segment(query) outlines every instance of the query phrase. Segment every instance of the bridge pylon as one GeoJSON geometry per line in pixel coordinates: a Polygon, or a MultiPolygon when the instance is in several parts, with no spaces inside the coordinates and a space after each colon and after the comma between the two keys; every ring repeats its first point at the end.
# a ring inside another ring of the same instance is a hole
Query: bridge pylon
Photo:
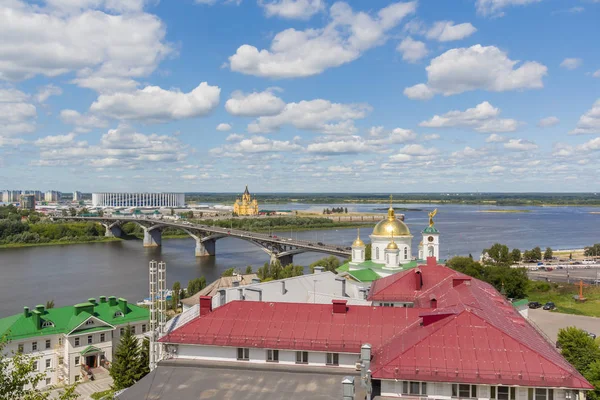
{"type": "Polygon", "coordinates": [[[160,229],[156,229],[148,228],[141,226],[144,232],[143,247],[157,247],[161,246],[162,242],[162,234],[160,229]]]}

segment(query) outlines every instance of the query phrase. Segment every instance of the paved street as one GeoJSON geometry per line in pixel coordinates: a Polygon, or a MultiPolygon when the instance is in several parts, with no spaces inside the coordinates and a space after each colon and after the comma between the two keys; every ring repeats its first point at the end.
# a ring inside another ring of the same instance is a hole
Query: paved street
{"type": "MultiPolygon", "coordinates": [[[[113,382],[112,378],[109,377],[111,376],[107,376],[102,378],[82,383],[77,386],[76,391],[80,396],[77,400],[91,400],[91,395],[97,392],[105,391],[109,389],[113,382]]],[[[50,399],[54,399],[58,398],[59,389],[51,391],[50,399]]]]}
{"type": "Polygon", "coordinates": [[[600,318],[581,316],[546,311],[541,309],[529,309],[529,318],[547,335],[552,342],[556,342],[559,329],[572,326],[600,335],[600,318]]]}

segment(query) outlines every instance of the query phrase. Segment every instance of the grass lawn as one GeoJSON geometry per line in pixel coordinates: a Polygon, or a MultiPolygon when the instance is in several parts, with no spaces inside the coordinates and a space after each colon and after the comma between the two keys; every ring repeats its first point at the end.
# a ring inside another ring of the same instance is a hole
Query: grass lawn
{"type": "Polygon", "coordinates": [[[589,316],[600,317],[600,287],[588,285],[584,285],[583,294],[588,300],[582,303],[575,301],[572,296],[579,294],[579,285],[567,284],[548,284],[544,282],[533,282],[527,298],[531,301],[537,301],[543,304],[547,302],[554,302],[557,308],[555,311],[563,313],[589,316]]]}

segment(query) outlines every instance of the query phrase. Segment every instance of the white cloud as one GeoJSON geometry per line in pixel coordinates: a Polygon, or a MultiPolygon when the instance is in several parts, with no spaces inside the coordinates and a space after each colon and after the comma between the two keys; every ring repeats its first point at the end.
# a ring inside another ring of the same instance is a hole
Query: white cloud
{"type": "Polygon", "coordinates": [[[581,150],[589,152],[594,151],[600,151],[600,137],[597,137],[581,145],[580,148],[581,150]]]}
{"type": "Polygon", "coordinates": [[[33,132],[36,128],[35,123],[35,119],[37,116],[37,110],[35,106],[27,102],[28,95],[18,90],[9,88],[5,89],[0,88],[0,137],[33,132]]]}
{"type": "Polygon", "coordinates": [[[70,133],[66,135],[62,135],[48,136],[43,138],[37,139],[34,143],[37,147],[42,147],[63,146],[72,145],[76,136],[74,133],[70,133]]]}
{"type": "Polygon", "coordinates": [[[508,139],[505,137],[494,133],[489,136],[488,137],[486,140],[487,143],[503,143],[507,141],[508,139]]]}
{"type": "Polygon", "coordinates": [[[561,62],[560,67],[570,70],[573,70],[577,68],[582,65],[583,61],[581,58],[566,58],[561,62]]]}
{"type": "Polygon", "coordinates": [[[407,37],[397,46],[396,50],[402,53],[403,60],[413,63],[417,62],[426,56],[428,53],[425,43],[420,41],[414,40],[410,37],[407,37]]]}
{"type": "Polygon", "coordinates": [[[39,103],[43,103],[51,96],[58,96],[62,94],[63,92],[61,88],[51,84],[49,84],[40,88],[35,96],[35,100],[39,103]]]}
{"type": "Polygon", "coordinates": [[[235,133],[227,136],[226,141],[240,141],[244,139],[245,138],[244,135],[236,134],[235,133]]]}
{"type": "Polygon", "coordinates": [[[427,156],[434,155],[440,152],[435,148],[429,147],[425,147],[419,144],[410,144],[412,145],[407,145],[400,149],[398,153],[407,154],[413,156],[427,156]]]}
{"type": "Polygon", "coordinates": [[[475,33],[477,30],[471,23],[463,23],[455,25],[453,21],[438,21],[430,28],[426,34],[426,37],[431,40],[436,40],[442,42],[461,40],[475,33]]]}
{"type": "Polygon", "coordinates": [[[427,84],[419,84],[405,89],[404,93],[411,99],[427,99],[438,93],[448,96],[478,89],[499,92],[522,89],[538,89],[543,87],[542,79],[547,73],[547,67],[537,62],[526,62],[517,68],[515,68],[519,61],[510,60],[505,52],[493,46],[474,45],[468,48],[458,48],[452,49],[431,60],[430,65],[426,67],[428,78],[427,84]]]}
{"type": "Polygon", "coordinates": [[[390,137],[390,139],[392,143],[401,143],[408,142],[416,140],[417,136],[417,134],[413,131],[408,129],[396,128],[391,132],[390,137]]]}
{"type": "Polygon", "coordinates": [[[483,133],[492,132],[511,132],[516,130],[519,124],[515,119],[499,119],[500,109],[493,107],[489,102],[485,101],[472,108],[462,111],[451,111],[442,115],[436,115],[428,121],[421,122],[418,126],[433,128],[467,127],[483,133]]]}
{"type": "Polygon", "coordinates": [[[177,89],[165,90],[156,86],[149,86],[131,93],[123,92],[108,94],[101,94],[91,106],[90,111],[118,119],[127,120],[142,120],[146,122],[162,122],[203,116],[211,112],[218,106],[220,97],[220,88],[216,86],[211,86],[204,81],[189,93],[183,93],[177,89]]]}
{"type": "Polygon", "coordinates": [[[459,151],[453,152],[451,156],[454,158],[462,159],[467,158],[473,158],[478,157],[486,153],[486,151],[482,149],[475,149],[467,145],[464,149],[459,151]]]}
{"type": "Polygon", "coordinates": [[[251,75],[274,78],[283,78],[304,77],[319,74],[329,68],[337,67],[357,59],[367,50],[385,42],[387,32],[399,24],[402,19],[416,10],[416,2],[394,3],[380,10],[375,18],[363,12],[354,12],[349,5],[343,2],[337,2],[330,7],[331,20],[324,28],[301,31],[291,28],[278,33],[274,38],[269,49],[260,50],[253,46],[245,44],[239,47],[234,55],[228,58],[231,70],[251,75]]]}
{"type": "Polygon", "coordinates": [[[506,168],[505,167],[496,165],[497,166],[492,166],[488,171],[489,173],[494,174],[500,174],[504,172],[506,168]]]}
{"type": "Polygon", "coordinates": [[[429,141],[436,140],[440,139],[440,135],[438,134],[425,134],[427,135],[423,135],[422,138],[423,141],[429,141]]]}
{"type": "Polygon", "coordinates": [[[538,148],[538,145],[533,142],[527,140],[521,139],[511,139],[506,143],[504,143],[504,148],[505,148],[512,151],[527,151],[534,150],[538,148]]]}
{"type": "Polygon", "coordinates": [[[278,115],[270,116],[261,116],[252,123],[248,125],[248,131],[252,133],[266,133],[275,132],[285,125],[291,125],[298,129],[310,130],[332,135],[337,134],[350,134],[355,132],[354,120],[364,118],[371,109],[371,107],[365,104],[348,104],[332,103],[329,101],[321,99],[316,99],[309,101],[301,101],[297,103],[288,103],[285,107],[278,115]]]}
{"type": "Polygon", "coordinates": [[[351,167],[345,166],[329,166],[328,169],[329,172],[344,173],[349,173],[353,171],[351,167]]]}
{"type": "Polygon", "coordinates": [[[373,151],[373,147],[359,137],[353,137],[342,140],[333,140],[322,142],[312,143],[307,146],[307,150],[309,153],[328,154],[350,154],[365,153],[373,151]]]}
{"type": "Polygon", "coordinates": [[[77,78],[73,81],[83,86],[101,90],[107,90],[126,83],[131,85],[132,79],[147,76],[156,69],[159,62],[172,52],[171,46],[164,41],[166,30],[160,18],[140,11],[115,15],[115,11],[129,11],[140,8],[131,1],[53,1],[58,8],[42,8],[37,5],[30,5],[20,0],[11,0],[0,3],[0,38],[0,52],[2,59],[0,66],[0,80],[19,81],[39,75],[53,77],[75,71],[77,78]],[[101,10],[106,8],[111,13],[106,13],[101,10]],[[71,4],[75,7],[62,7],[71,4]],[[96,9],[86,9],[92,6],[96,9]]]}
{"type": "Polygon", "coordinates": [[[591,75],[595,78],[600,78],[600,69],[596,71],[591,75]]]}
{"type": "Polygon", "coordinates": [[[262,136],[254,136],[249,139],[243,139],[236,143],[222,147],[211,149],[211,154],[219,156],[231,156],[237,153],[254,153],[277,152],[294,152],[302,150],[302,146],[292,141],[284,141],[272,140],[262,136]]]}
{"type": "Polygon", "coordinates": [[[231,130],[231,125],[227,123],[220,123],[216,128],[217,131],[225,132],[231,130]]]}
{"type": "Polygon", "coordinates": [[[521,5],[525,5],[538,2],[542,0],[476,0],[476,8],[478,13],[485,16],[491,16],[500,17],[504,15],[502,9],[511,6],[521,5]]]}
{"type": "Polygon", "coordinates": [[[262,92],[255,92],[247,94],[240,91],[233,92],[230,99],[225,104],[226,111],[235,116],[248,116],[252,117],[263,116],[270,116],[279,114],[285,107],[285,102],[280,98],[274,95],[270,89],[262,92]]]}
{"type": "Polygon", "coordinates": [[[258,4],[265,9],[265,13],[267,17],[276,16],[289,19],[294,19],[307,20],[315,14],[325,9],[325,2],[321,0],[259,0],[258,4]]]}
{"type": "Polygon", "coordinates": [[[389,162],[396,163],[403,163],[412,161],[413,157],[411,155],[407,154],[399,153],[400,154],[396,154],[389,157],[389,162]]]}
{"type": "Polygon", "coordinates": [[[579,134],[596,134],[600,133],[600,98],[594,104],[591,109],[584,113],[580,118],[575,128],[568,133],[572,135],[579,134]]]}
{"type": "Polygon", "coordinates": [[[148,1],[144,0],[46,0],[47,5],[52,8],[65,12],[73,13],[88,9],[104,9],[116,12],[137,12],[142,10],[148,1]]]}
{"type": "Polygon", "coordinates": [[[60,117],[63,123],[76,126],[76,130],[79,132],[87,132],[94,128],[103,128],[108,126],[108,122],[94,115],[84,114],[79,113],[75,110],[65,109],[60,112],[60,117]]]}
{"type": "Polygon", "coordinates": [[[542,118],[538,123],[538,126],[541,127],[548,127],[557,125],[560,121],[557,117],[553,116],[549,116],[551,117],[542,118]]]}
{"type": "Polygon", "coordinates": [[[374,126],[369,129],[369,135],[372,136],[379,136],[384,133],[385,129],[383,126],[374,126]]]}

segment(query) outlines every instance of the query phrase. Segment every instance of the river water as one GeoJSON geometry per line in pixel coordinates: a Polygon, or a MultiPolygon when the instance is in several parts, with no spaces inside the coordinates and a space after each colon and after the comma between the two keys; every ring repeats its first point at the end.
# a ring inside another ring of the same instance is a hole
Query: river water
{"type": "MultiPolygon", "coordinates": [[[[165,239],[161,248],[145,249],[139,240],[86,244],[8,249],[0,249],[0,317],[19,313],[24,305],[31,307],[54,299],[56,306],[71,305],[99,295],[124,297],[133,302],[146,297],[148,290],[148,262],[153,259],[167,262],[167,286],[178,280],[185,286],[188,280],[204,275],[209,283],[218,277],[226,268],[252,266],[256,269],[269,260],[268,255],[259,248],[245,241],[233,238],[225,238],[217,241],[217,255],[213,257],[195,258],[193,239],[165,239]]],[[[472,254],[477,258],[482,250],[497,241],[523,250],[538,246],[556,249],[573,249],[600,242],[600,214],[592,214],[600,209],[583,207],[493,207],[495,209],[524,209],[532,211],[525,213],[494,213],[482,212],[492,208],[487,206],[440,205],[435,220],[440,233],[441,257],[472,254]]],[[[349,246],[356,236],[356,229],[335,229],[337,230],[293,231],[274,232],[279,236],[318,241],[349,246]]],[[[427,213],[435,207],[427,204],[396,205],[422,211],[403,211],[413,236],[413,255],[417,256],[417,246],[421,238],[420,232],[428,223],[427,213]]],[[[323,211],[326,207],[348,206],[335,204],[315,205],[292,204],[266,205],[261,208],[323,211]]],[[[325,255],[314,253],[307,253],[294,256],[294,263],[305,266],[325,255]]],[[[348,207],[349,211],[370,211],[387,207],[383,205],[359,205],[348,207]]],[[[367,243],[371,225],[361,228],[361,236],[367,243]]]]}

